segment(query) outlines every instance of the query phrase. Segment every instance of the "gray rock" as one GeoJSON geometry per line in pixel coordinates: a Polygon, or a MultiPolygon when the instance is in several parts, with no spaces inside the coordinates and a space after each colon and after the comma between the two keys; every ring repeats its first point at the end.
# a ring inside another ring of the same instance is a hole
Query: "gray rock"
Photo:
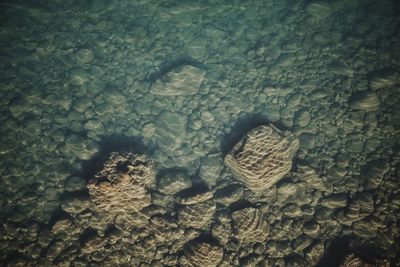
{"type": "Polygon", "coordinates": [[[301,127],[303,127],[307,126],[310,122],[311,117],[310,113],[306,110],[301,110],[297,112],[296,111],[295,117],[294,119],[296,124],[301,127]]]}
{"type": "Polygon", "coordinates": [[[291,218],[293,218],[300,217],[302,214],[302,212],[299,206],[300,205],[294,204],[289,204],[282,208],[282,212],[284,216],[291,218]]]}
{"type": "Polygon", "coordinates": [[[199,176],[208,184],[212,186],[216,184],[217,180],[220,176],[221,172],[223,168],[223,163],[222,158],[218,155],[210,155],[202,159],[199,171],[199,176]]]}
{"type": "Polygon", "coordinates": [[[395,70],[391,68],[384,68],[370,72],[368,75],[367,74],[370,88],[375,89],[380,89],[389,86],[394,85],[397,81],[397,74],[395,70]]]}
{"type": "Polygon", "coordinates": [[[71,192],[80,191],[86,189],[86,183],[82,178],[75,176],[71,176],[73,177],[69,177],[66,181],[64,187],[66,191],[71,192]]]}
{"type": "Polygon", "coordinates": [[[158,145],[160,149],[166,153],[174,155],[179,154],[179,148],[181,147],[185,140],[187,128],[187,117],[183,114],[178,112],[174,113],[169,111],[163,111],[157,118],[155,122],[156,129],[155,130],[155,137],[158,145]]]}
{"type": "Polygon", "coordinates": [[[385,175],[389,169],[389,165],[387,161],[383,159],[377,159],[379,160],[374,160],[367,162],[367,164],[362,168],[361,173],[361,178],[363,179],[365,188],[368,190],[378,188],[382,181],[385,175]]]}
{"type": "Polygon", "coordinates": [[[379,109],[380,103],[379,97],[377,95],[374,91],[361,91],[353,94],[350,99],[349,102],[350,107],[356,110],[375,111],[379,109]]]}
{"type": "Polygon", "coordinates": [[[97,143],[87,138],[77,135],[69,135],[65,140],[65,144],[66,146],[78,159],[83,160],[87,160],[91,158],[93,156],[99,151],[99,147],[97,143]]]}
{"type": "Polygon", "coordinates": [[[320,226],[317,222],[313,221],[309,221],[305,223],[304,224],[302,229],[305,234],[310,236],[311,237],[317,237],[320,233],[320,226]]]}
{"type": "Polygon", "coordinates": [[[169,72],[153,83],[150,90],[151,93],[157,95],[169,96],[186,95],[192,95],[197,93],[204,79],[205,75],[205,71],[190,65],[186,65],[170,72],[169,72]]]}
{"type": "Polygon", "coordinates": [[[309,3],[305,8],[306,13],[307,13],[317,19],[323,19],[329,17],[331,13],[331,9],[329,3],[330,2],[322,1],[313,1],[309,3]]]}
{"type": "Polygon", "coordinates": [[[320,205],[331,209],[341,208],[346,206],[347,204],[347,195],[344,193],[340,193],[338,194],[332,195],[324,198],[320,200],[320,205]]]}
{"type": "Polygon", "coordinates": [[[305,253],[305,258],[308,264],[308,266],[315,266],[324,254],[324,244],[320,241],[318,241],[307,249],[305,253]]]}
{"type": "Polygon", "coordinates": [[[157,189],[161,192],[165,194],[173,195],[179,192],[180,191],[190,188],[192,186],[192,182],[190,178],[186,172],[182,170],[169,170],[157,176],[157,189]]]}
{"type": "Polygon", "coordinates": [[[353,77],[354,72],[353,71],[348,65],[342,62],[335,61],[329,64],[328,65],[328,71],[334,74],[339,75],[350,77],[353,77]]]}
{"type": "Polygon", "coordinates": [[[214,200],[218,203],[220,203],[226,206],[227,206],[241,199],[243,195],[243,191],[244,191],[242,186],[233,184],[234,185],[229,185],[220,189],[215,192],[214,196],[214,200]]]}

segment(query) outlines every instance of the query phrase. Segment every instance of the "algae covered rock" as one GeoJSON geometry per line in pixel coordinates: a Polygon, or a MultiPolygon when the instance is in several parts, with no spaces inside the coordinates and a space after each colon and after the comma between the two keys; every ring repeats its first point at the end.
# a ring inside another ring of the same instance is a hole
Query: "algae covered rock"
{"type": "MultiPolygon", "coordinates": [[[[134,214],[138,211],[151,204],[151,195],[148,190],[155,182],[155,169],[154,162],[145,155],[138,155],[126,152],[122,153],[113,152],[104,164],[102,169],[96,174],[94,178],[89,181],[87,185],[91,199],[94,203],[95,209],[98,213],[103,214],[113,219],[119,216],[125,218],[130,218],[124,215],[134,214]]],[[[131,222],[135,222],[134,217],[131,222]]]]}
{"type": "Polygon", "coordinates": [[[225,158],[225,163],[237,177],[240,180],[251,190],[255,192],[262,192],[269,188],[281,179],[290,171],[292,164],[292,159],[297,151],[299,144],[298,139],[288,132],[284,132],[271,125],[262,125],[250,131],[234,146],[232,150],[225,158]]]}

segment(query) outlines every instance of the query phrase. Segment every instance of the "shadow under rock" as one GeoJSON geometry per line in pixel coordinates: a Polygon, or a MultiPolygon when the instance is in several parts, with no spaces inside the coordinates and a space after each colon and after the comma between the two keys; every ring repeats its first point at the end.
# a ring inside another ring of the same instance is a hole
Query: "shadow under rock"
{"type": "Polygon", "coordinates": [[[111,135],[113,136],[102,138],[98,143],[100,148],[98,153],[96,153],[91,159],[82,162],[82,167],[80,173],[75,174],[83,178],[87,181],[91,179],[102,167],[104,163],[108,158],[111,152],[128,152],[140,154],[151,154],[151,148],[145,146],[141,138],[137,137],[128,137],[121,135],[111,135]]]}
{"type": "Polygon", "coordinates": [[[374,264],[378,260],[383,259],[382,255],[382,251],[377,248],[370,245],[366,245],[352,237],[338,237],[333,240],[316,266],[317,267],[339,267],[344,260],[347,255],[353,253],[362,259],[362,261],[370,264],[374,264]]]}
{"type": "MultiPolygon", "coordinates": [[[[271,123],[264,114],[246,114],[239,117],[237,122],[232,126],[229,133],[223,136],[220,143],[220,148],[224,158],[242,138],[249,131],[261,125],[265,125],[271,123]]],[[[283,126],[278,123],[274,122],[273,125],[279,129],[286,130],[283,126]]]]}

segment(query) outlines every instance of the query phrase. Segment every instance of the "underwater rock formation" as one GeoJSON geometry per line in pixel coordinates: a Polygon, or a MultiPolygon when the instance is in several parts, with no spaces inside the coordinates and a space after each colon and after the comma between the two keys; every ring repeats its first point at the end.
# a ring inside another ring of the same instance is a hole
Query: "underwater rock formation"
{"type": "Polygon", "coordinates": [[[267,238],[269,230],[269,226],[263,214],[259,209],[251,208],[247,208],[233,212],[232,216],[233,220],[235,236],[238,239],[243,243],[260,242],[264,242],[267,238]]]}
{"type": "MultiPolygon", "coordinates": [[[[119,216],[127,217],[126,215],[134,214],[143,208],[151,204],[151,196],[147,189],[155,183],[155,171],[154,162],[145,155],[138,155],[130,153],[111,153],[108,159],[104,164],[102,169],[96,174],[94,178],[89,181],[87,185],[91,199],[94,203],[95,209],[98,213],[108,216],[112,220],[119,216]]],[[[134,221],[132,217],[132,222],[134,221]]]]}
{"type": "Polygon", "coordinates": [[[170,96],[187,95],[192,95],[197,93],[202,82],[204,81],[205,71],[190,65],[184,65],[184,66],[169,72],[153,83],[150,92],[156,95],[170,96]]]}
{"type": "Polygon", "coordinates": [[[219,246],[204,242],[199,242],[193,241],[185,247],[184,252],[185,257],[189,266],[197,267],[210,266],[208,267],[217,266],[222,259],[223,255],[223,249],[219,246]]]}
{"type": "Polygon", "coordinates": [[[281,179],[290,171],[292,164],[292,159],[298,148],[299,144],[298,140],[290,133],[281,131],[272,125],[262,125],[250,131],[237,143],[229,154],[225,158],[225,163],[237,177],[240,180],[251,190],[255,192],[261,192],[269,188],[281,179]]]}

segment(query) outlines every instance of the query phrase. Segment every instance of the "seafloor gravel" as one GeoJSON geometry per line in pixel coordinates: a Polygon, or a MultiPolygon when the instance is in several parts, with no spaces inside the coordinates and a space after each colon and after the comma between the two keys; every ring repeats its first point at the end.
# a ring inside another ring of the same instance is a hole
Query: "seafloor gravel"
{"type": "Polygon", "coordinates": [[[0,11],[0,264],[7,266],[310,266],[316,264],[338,236],[364,246],[349,245],[349,253],[363,254],[363,246],[372,248],[375,254],[400,265],[400,5],[398,1],[352,0],[315,1],[288,0],[218,1],[83,0],[27,1],[1,1],[0,11]],[[291,138],[271,138],[295,144],[273,149],[266,144],[252,141],[252,129],[261,124],[291,138]],[[260,182],[262,178],[275,179],[267,188],[260,182]],[[270,178],[260,164],[278,175],[270,178]]]}

